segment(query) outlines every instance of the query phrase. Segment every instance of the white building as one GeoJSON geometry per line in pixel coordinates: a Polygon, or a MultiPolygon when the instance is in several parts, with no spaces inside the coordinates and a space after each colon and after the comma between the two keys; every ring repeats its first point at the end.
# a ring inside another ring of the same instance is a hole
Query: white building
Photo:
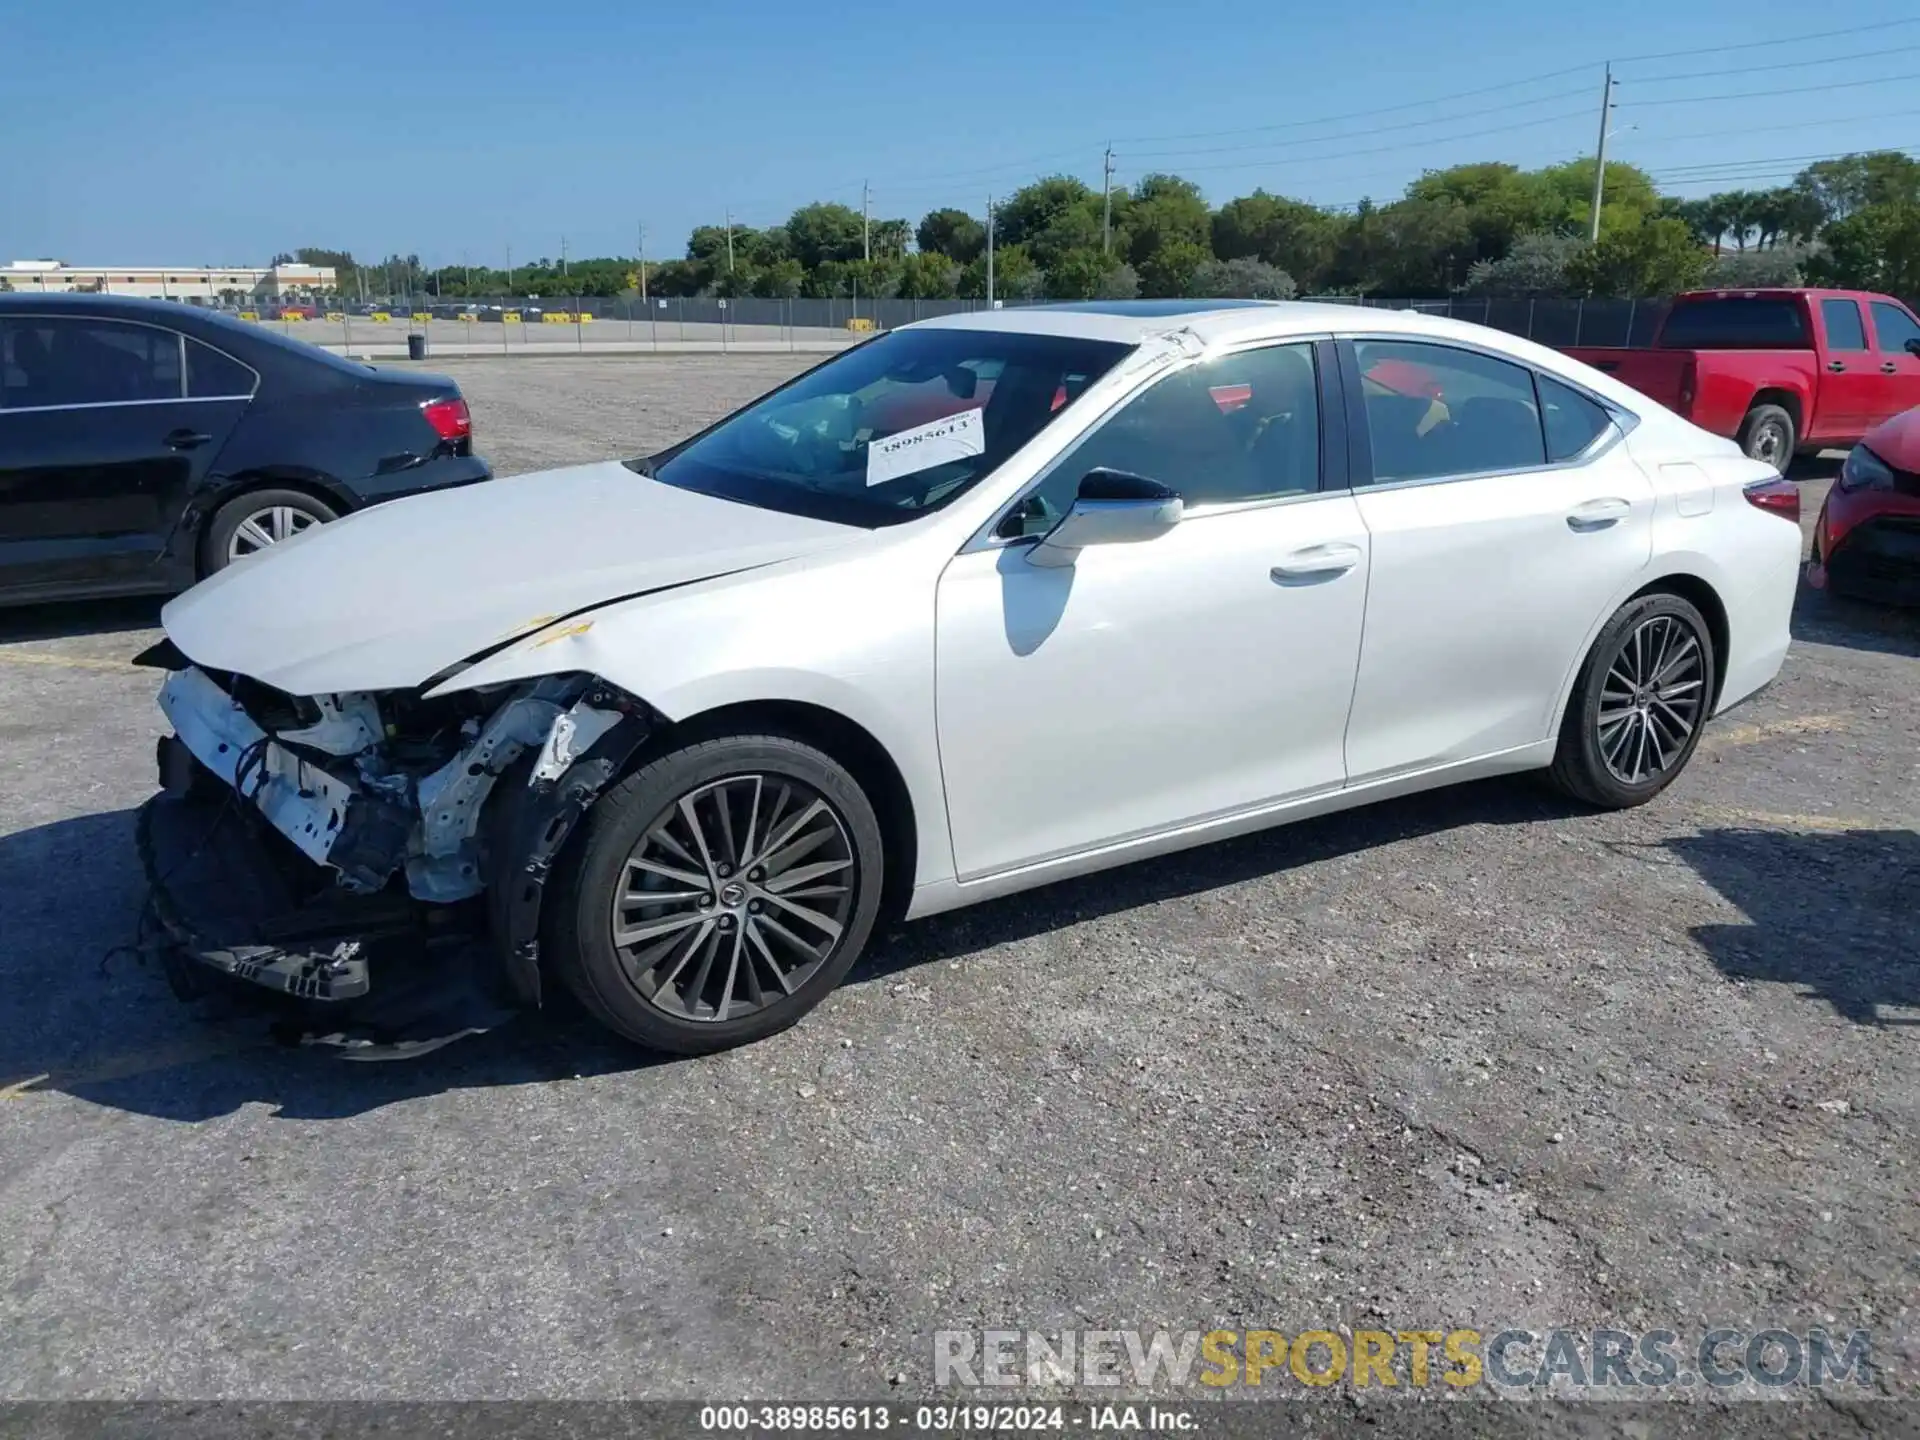
{"type": "Polygon", "coordinates": [[[75,266],[56,260],[16,260],[0,268],[0,291],[36,293],[98,293],[191,301],[250,300],[264,298],[306,298],[319,296],[336,289],[335,270],[329,266],[286,264],[270,267],[208,267],[75,266]]]}

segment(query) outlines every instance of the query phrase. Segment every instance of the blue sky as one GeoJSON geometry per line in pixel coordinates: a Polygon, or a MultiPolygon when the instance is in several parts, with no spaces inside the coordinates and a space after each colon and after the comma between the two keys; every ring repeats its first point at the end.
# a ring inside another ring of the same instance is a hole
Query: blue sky
{"type": "Polygon", "coordinates": [[[252,263],[302,243],[349,249],[365,258],[415,250],[431,264],[558,255],[632,254],[642,220],[650,256],[680,254],[693,224],[722,219],[764,226],[812,198],[858,203],[869,180],[876,218],[956,204],[973,211],[1042,172],[1074,172],[1098,184],[1102,145],[1112,140],[1121,183],[1158,168],[1190,175],[1217,202],[1260,186],[1328,205],[1394,195],[1423,169],[1482,158],[1537,165],[1592,152],[1603,59],[1619,59],[1614,156],[1644,165],[1680,194],[1782,182],[1807,158],[1867,147],[1920,148],[1920,11],[1911,0],[1850,0],[1818,7],[1784,0],[1622,0],[1574,6],[1527,0],[1234,0],[968,0],[968,4],[719,0],[664,6],[589,1],[562,7],[503,0],[242,4],[232,0],[105,0],[84,6],[20,5],[8,16],[0,108],[0,259],[52,256],[78,263],[252,263]],[[1795,42],[1790,37],[1911,21],[1795,42]]]}

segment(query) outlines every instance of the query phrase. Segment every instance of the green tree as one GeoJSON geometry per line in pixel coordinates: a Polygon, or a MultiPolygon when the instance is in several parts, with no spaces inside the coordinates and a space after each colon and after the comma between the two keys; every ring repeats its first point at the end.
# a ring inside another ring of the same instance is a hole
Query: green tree
{"type": "Polygon", "coordinates": [[[756,296],[785,299],[797,297],[801,294],[805,278],[804,268],[796,258],[789,256],[775,261],[757,272],[751,292],[756,296]]]}
{"type": "Polygon", "coordinates": [[[1803,284],[1804,254],[1796,248],[1774,245],[1716,256],[1710,263],[1701,283],[1707,287],[1732,289],[1774,287],[1794,287],[1803,284]]]}
{"type": "MultiPolygon", "coordinates": [[[[1010,300],[1032,299],[1043,293],[1043,275],[1024,245],[995,246],[993,260],[995,298],[1010,300]]],[[[968,298],[985,298],[987,294],[987,258],[984,252],[964,268],[958,286],[959,295],[968,298]]]]}
{"type": "Polygon", "coordinates": [[[1283,270],[1256,258],[1242,256],[1227,260],[1211,260],[1200,266],[1195,278],[1195,292],[1203,296],[1271,300],[1286,300],[1295,298],[1297,287],[1292,277],[1283,270]]]}
{"type": "Polygon", "coordinates": [[[1909,202],[1867,204],[1826,227],[1822,235],[1824,251],[1809,262],[1808,268],[1814,283],[1906,295],[1920,294],[1920,204],[1909,202]]]}
{"type": "Polygon", "coordinates": [[[1533,232],[1516,237],[1505,255],[1496,260],[1479,260],[1470,268],[1464,288],[1470,294],[1501,297],[1534,297],[1567,294],[1567,266],[1585,244],[1575,237],[1545,232],[1533,232]]]}
{"type": "Polygon", "coordinates": [[[863,222],[860,213],[843,204],[830,202],[810,204],[795,210],[785,226],[792,254],[810,271],[830,261],[852,261],[861,258],[863,251],[863,222]]]}
{"type": "Polygon", "coordinates": [[[907,219],[890,219],[872,222],[870,233],[871,251],[876,258],[885,257],[899,258],[905,255],[910,241],[913,237],[913,228],[907,219]]]}
{"type": "Polygon", "coordinates": [[[1920,203],[1920,162],[1899,151],[1877,151],[1852,154],[1808,165],[1795,179],[1792,186],[1819,216],[1822,224],[1843,220],[1870,205],[1920,203]]]}
{"type": "Polygon", "coordinates": [[[1332,278],[1363,293],[1407,298],[1445,294],[1465,279],[1474,250],[1474,239],[1466,208],[1451,199],[1403,200],[1378,208],[1362,205],[1337,246],[1332,278]]]}
{"type": "Polygon", "coordinates": [[[984,250],[986,236],[983,224],[961,209],[944,208],[929,212],[921,221],[916,231],[916,242],[920,252],[940,254],[963,266],[969,263],[984,250]]]}
{"type": "Polygon", "coordinates": [[[1344,223],[1342,218],[1307,203],[1259,190],[1227,202],[1211,217],[1212,250],[1219,259],[1255,258],[1284,270],[1311,290],[1325,282],[1344,223]]]}
{"type": "Polygon", "coordinates": [[[1090,203],[1097,207],[1101,199],[1077,178],[1057,174],[1039,180],[1018,190],[996,207],[996,247],[1030,246],[1051,228],[1077,211],[1084,215],[1090,203]]]}
{"type": "Polygon", "coordinates": [[[1599,242],[1582,248],[1570,261],[1566,269],[1570,286],[1586,296],[1619,298],[1661,296],[1698,286],[1711,260],[1699,245],[1683,220],[1658,217],[1633,228],[1603,234],[1599,242]]]}
{"type": "Polygon", "coordinates": [[[1198,284],[1202,269],[1212,261],[1211,252],[1204,246],[1189,239],[1173,239],[1162,244],[1136,265],[1142,294],[1151,297],[1189,297],[1199,295],[1198,284]]]}
{"type": "Polygon", "coordinates": [[[1095,245],[1065,250],[1045,270],[1045,293],[1052,300],[1105,298],[1113,273],[1123,267],[1119,257],[1103,254],[1095,245]]]}
{"type": "Polygon", "coordinates": [[[1126,254],[1145,280],[1154,256],[1171,247],[1183,253],[1186,247],[1194,247],[1211,259],[1211,213],[1197,185],[1178,176],[1156,173],[1144,177],[1132,191],[1125,209],[1127,236],[1126,254]]]}
{"type": "Polygon", "coordinates": [[[924,299],[946,299],[955,297],[962,267],[945,254],[934,250],[923,249],[904,258],[897,293],[901,298],[924,299]]]}

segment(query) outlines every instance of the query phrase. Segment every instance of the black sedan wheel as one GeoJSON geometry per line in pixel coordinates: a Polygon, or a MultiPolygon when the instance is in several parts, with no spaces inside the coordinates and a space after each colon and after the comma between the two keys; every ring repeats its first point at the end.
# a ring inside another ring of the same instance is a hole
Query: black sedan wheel
{"type": "Polygon", "coordinates": [[[759,1038],[793,1023],[835,986],[861,953],[877,913],[884,868],[882,841],[873,808],[853,777],[831,757],[794,739],[771,735],[739,735],[693,744],[650,762],[598,802],[583,825],[578,859],[557,909],[552,958],[559,977],[596,1018],[630,1039],[676,1053],[703,1053],[759,1038]]]}
{"type": "Polygon", "coordinates": [[[234,498],[217,510],[206,528],[201,545],[202,574],[209,574],[227,565],[289,539],[310,528],[337,518],[337,511],[304,492],[280,489],[251,491],[234,498]]]}
{"type": "Polygon", "coordinates": [[[1568,793],[1597,805],[1621,809],[1646,802],[1672,782],[1690,758],[1699,741],[1715,687],[1717,661],[1707,625],[1696,607],[1677,595],[1656,593],[1628,603],[1604,627],[1587,658],[1570,700],[1552,770],[1553,779],[1568,793]]]}

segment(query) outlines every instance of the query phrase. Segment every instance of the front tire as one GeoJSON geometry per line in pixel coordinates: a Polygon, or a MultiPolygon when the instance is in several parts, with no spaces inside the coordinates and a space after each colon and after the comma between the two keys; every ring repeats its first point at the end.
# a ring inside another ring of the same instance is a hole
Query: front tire
{"type": "Polygon", "coordinates": [[[877,917],[884,878],[884,844],[873,806],[852,775],[833,758],[791,736],[740,733],[689,744],[655,758],[600,799],[582,824],[579,847],[554,911],[550,953],[557,976],[593,1017],[623,1037],[671,1054],[706,1054],[762,1038],[792,1025],[838,984],[863,951],[877,917]]]}
{"type": "Polygon", "coordinates": [[[1717,661],[1709,628],[1697,608],[1676,594],[1657,593],[1628,602],[1603,628],[1583,665],[1569,701],[1551,773],[1552,780],[1569,796],[1611,810],[1641,805],[1660,793],[1684,768],[1698,744],[1714,693],[1717,661]]]}

